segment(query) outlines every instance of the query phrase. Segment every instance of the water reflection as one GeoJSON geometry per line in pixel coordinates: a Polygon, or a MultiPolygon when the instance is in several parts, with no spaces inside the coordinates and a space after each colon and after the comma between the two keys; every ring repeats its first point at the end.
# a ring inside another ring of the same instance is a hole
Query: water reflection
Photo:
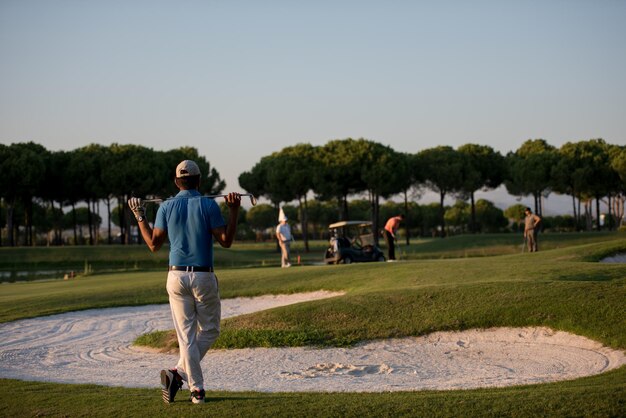
{"type": "Polygon", "coordinates": [[[67,275],[75,275],[75,273],[71,271],[67,270],[43,270],[21,271],[14,270],[12,271],[0,271],[0,282],[7,282],[24,281],[40,279],[47,278],[63,278],[67,275]]]}

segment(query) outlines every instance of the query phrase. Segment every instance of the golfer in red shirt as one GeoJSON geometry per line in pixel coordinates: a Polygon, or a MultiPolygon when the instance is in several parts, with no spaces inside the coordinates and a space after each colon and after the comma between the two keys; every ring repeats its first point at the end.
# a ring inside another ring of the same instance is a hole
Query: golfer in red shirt
{"type": "Polygon", "coordinates": [[[395,234],[401,223],[405,218],[404,213],[399,215],[388,219],[384,228],[384,235],[388,248],[388,260],[390,261],[395,260],[395,241],[396,237],[395,234]]]}

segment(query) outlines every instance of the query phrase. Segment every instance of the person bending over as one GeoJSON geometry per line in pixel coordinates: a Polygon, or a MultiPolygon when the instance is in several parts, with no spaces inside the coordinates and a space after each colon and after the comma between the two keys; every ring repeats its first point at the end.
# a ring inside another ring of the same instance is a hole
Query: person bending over
{"type": "Polygon", "coordinates": [[[401,223],[405,218],[404,214],[400,214],[400,215],[389,218],[384,228],[384,235],[388,248],[388,261],[395,261],[395,241],[396,237],[395,235],[401,223]]]}

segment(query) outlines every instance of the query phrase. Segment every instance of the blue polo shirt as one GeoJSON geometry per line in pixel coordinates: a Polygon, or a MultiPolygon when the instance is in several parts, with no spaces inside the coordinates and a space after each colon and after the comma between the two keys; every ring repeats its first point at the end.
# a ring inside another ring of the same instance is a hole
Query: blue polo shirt
{"type": "Polygon", "coordinates": [[[213,199],[204,197],[196,190],[182,190],[174,197],[166,200],[158,209],[154,226],[167,232],[170,244],[169,264],[181,266],[200,266],[204,267],[213,266],[213,239],[211,230],[225,225],[219,206],[213,199]]]}

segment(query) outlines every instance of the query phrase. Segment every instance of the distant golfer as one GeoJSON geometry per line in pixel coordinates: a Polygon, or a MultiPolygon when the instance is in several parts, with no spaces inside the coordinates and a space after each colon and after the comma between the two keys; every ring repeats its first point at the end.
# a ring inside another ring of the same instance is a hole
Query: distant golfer
{"type": "Polygon", "coordinates": [[[276,228],[276,235],[281,251],[281,267],[285,268],[287,267],[291,267],[290,258],[290,245],[293,240],[293,236],[289,225],[287,222],[287,217],[281,207],[279,214],[279,223],[276,228]]]}
{"type": "Polygon", "coordinates": [[[537,240],[537,235],[541,219],[538,215],[532,213],[531,209],[528,207],[526,207],[525,212],[525,216],[524,223],[525,221],[524,236],[529,252],[534,252],[538,251],[537,240]]]}
{"type": "Polygon", "coordinates": [[[383,230],[385,239],[388,247],[388,260],[392,261],[396,260],[395,255],[395,245],[396,233],[401,223],[405,218],[405,214],[400,214],[400,215],[392,217],[388,219],[383,230]]]}
{"type": "Polygon", "coordinates": [[[168,237],[170,242],[169,267],[166,286],[179,345],[180,355],[178,363],[175,368],[161,371],[161,379],[163,398],[166,403],[173,402],[177,392],[186,381],[191,392],[191,401],[196,404],[205,402],[204,380],[200,362],[220,333],[221,306],[217,278],[214,273],[212,239],[216,239],[222,247],[230,247],[234,239],[241,200],[239,193],[229,193],[225,198],[229,211],[228,224],[223,221],[218,204],[214,200],[202,197],[198,190],[201,174],[198,166],[194,161],[184,160],[176,168],[175,184],[180,191],[176,196],[163,202],[157,212],[153,230],[144,217],[145,210],[141,198],[131,198],[128,203],[135,216],[143,238],[152,252],[159,250],[168,237]]]}

